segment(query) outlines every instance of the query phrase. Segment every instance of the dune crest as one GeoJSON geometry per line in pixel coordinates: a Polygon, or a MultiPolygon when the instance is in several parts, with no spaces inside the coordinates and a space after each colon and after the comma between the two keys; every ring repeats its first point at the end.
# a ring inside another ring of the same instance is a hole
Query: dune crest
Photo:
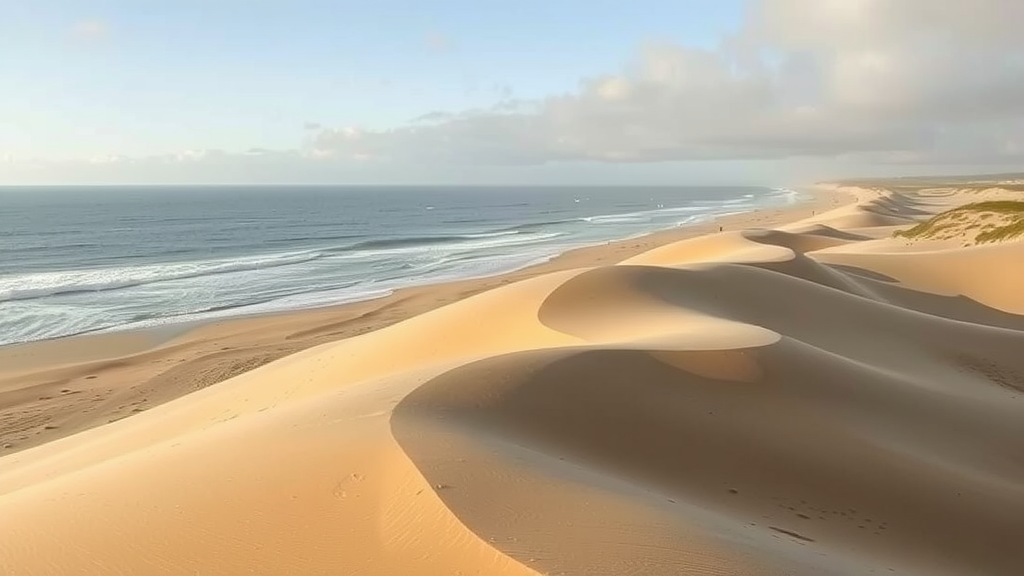
{"type": "Polygon", "coordinates": [[[858,202],[780,227],[733,230],[665,245],[613,264],[555,272],[499,287],[367,334],[305,350],[134,416],[0,459],[0,572],[15,574],[678,574],[735,575],[985,574],[1015,576],[1024,573],[1024,458],[1024,240],[967,248],[936,245],[909,250],[891,233],[965,200],[965,193],[857,188],[858,202]]]}

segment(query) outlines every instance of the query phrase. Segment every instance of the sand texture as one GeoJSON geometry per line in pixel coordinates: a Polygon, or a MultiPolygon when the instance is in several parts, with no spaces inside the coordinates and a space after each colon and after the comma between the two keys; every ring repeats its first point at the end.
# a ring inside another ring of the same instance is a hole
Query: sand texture
{"type": "Polygon", "coordinates": [[[943,194],[846,187],[820,193],[815,203],[788,212],[744,215],[705,235],[655,237],[589,249],[513,276],[415,289],[376,303],[213,324],[161,339],[137,334],[59,340],[0,350],[0,395],[7,454],[0,459],[0,574],[25,575],[503,575],[1007,575],[1024,573],[1024,240],[956,247],[943,240],[906,243],[891,234],[958,204],[977,200],[956,189],[943,194]]]}

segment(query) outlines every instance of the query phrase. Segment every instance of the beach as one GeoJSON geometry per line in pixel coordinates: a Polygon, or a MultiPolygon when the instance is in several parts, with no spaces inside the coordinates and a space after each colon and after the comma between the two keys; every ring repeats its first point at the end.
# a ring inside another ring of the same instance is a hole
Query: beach
{"type": "Polygon", "coordinates": [[[204,186],[138,187],[0,188],[0,232],[0,346],[77,335],[165,325],[178,325],[376,299],[407,287],[499,275],[535,265],[572,250],[704,222],[731,214],[787,206],[799,200],[799,191],[763,186],[594,187],[348,186],[204,186]]]}
{"type": "Polygon", "coordinates": [[[808,202],[744,213],[622,241],[576,249],[543,263],[496,276],[404,288],[382,298],[327,307],[33,342],[0,348],[0,570],[12,574],[765,574],[1022,574],[1024,563],[1017,541],[1024,532],[1024,358],[1024,281],[1022,241],[963,246],[962,237],[913,241],[892,236],[944,209],[982,198],[1018,198],[1015,191],[966,192],[955,187],[843,183],[814,187],[808,202]]]}
{"type": "Polygon", "coordinates": [[[821,212],[853,198],[848,194],[820,188],[808,188],[809,200],[795,205],[726,216],[712,222],[657,232],[636,238],[572,250],[552,260],[506,274],[400,289],[385,298],[311,309],[93,335],[0,347],[0,389],[4,394],[0,416],[0,454],[14,452],[131,415],[303,349],[375,330],[492,288],[551,272],[615,263],[664,244],[717,231],[719,227],[732,229],[773,225],[821,212]]]}

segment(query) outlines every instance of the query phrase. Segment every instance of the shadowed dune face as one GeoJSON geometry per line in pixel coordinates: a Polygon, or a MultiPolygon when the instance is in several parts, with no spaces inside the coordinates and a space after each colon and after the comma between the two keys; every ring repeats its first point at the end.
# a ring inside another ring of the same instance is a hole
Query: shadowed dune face
{"type": "MultiPolygon", "coordinates": [[[[556,288],[539,307],[538,319],[549,328],[590,341],[607,341],[614,329],[639,339],[639,326],[651,326],[651,334],[671,335],[672,328],[681,334],[692,328],[686,323],[692,319],[694,331],[707,333],[709,348],[725,348],[711,345],[720,330],[730,327],[729,343],[736,333],[749,337],[750,347],[768,343],[781,334],[812,343],[827,350],[868,362],[886,364],[903,362],[907,357],[889,342],[906,343],[910,351],[945,346],[968,333],[972,341],[961,345],[972,350],[1011,350],[1024,345],[1024,335],[977,325],[960,325],[940,317],[898,307],[759,266],[723,264],[696,269],[626,266],[597,268],[572,277],[556,288]],[[663,324],[639,323],[634,331],[628,321],[645,313],[666,318],[663,324]]],[[[915,292],[897,288],[908,302],[914,298],[915,292]]]]}
{"type": "Polygon", "coordinates": [[[1024,491],[1014,482],[1024,474],[1024,459],[1008,456],[1024,450],[1024,422],[994,401],[938,395],[909,375],[878,370],[793,340],[764,347],[735,351],[593,350],[524,353],[480,361],[445,373],[413,391],[395,409],[391,427],[398,442],[432,485],[447,487],[438,494],[468,528],[516,559],[542,558],[541,571],[576,573],[622,573],[609,568],[624,562],[648,574],[670,574],[682,568],[701,573],[700,560],[709,548],[737,561],[765,550],[792,574],[817,574],[821,566],[841,566],[846,557],[862,553],[883,565],[972,569],[985,574],[1015,574],[1024,568],[1024,557],[990,556],[990,550],[1012,547],[1024,525],[1024,491]],[[577,529],[585,541],[589,531],[611,531],[623,519],[613,516],[583,522],[595,477],[602,490],[630,502],[640,516],[654,514],[677,563],[664,563],[658,551],[625,550],[610,543],[586,550],[591,563],[579,566],[580,557],[563,549],[557,531],[577,529]],[[487,473],[468,464],[480,453],[492,453],[492,459],[512,459],[531,469],[527,479],[498,477],[478,482],[487,473]],[[566,483],[555,515],[543,498],[532,505],[528,494],[540,484],[566,483]],[[803,557],[807,545],[830,559],[820,565],[803,557]],[[511,525],[519,536],[514,544],[501,539],[511,525]],[[800,536],[779,540],[777,528],[800,536]],[[449,441],[454,436],[472,448],[449,441]],[[501,506],[509,497],[517,506],[501,506]],[[695,544],[691,533],[704,534],[695,544]]]}
{"type": "Polygon", "coordinates": [[[558,272],[499,288],[370,333],[301,352],[116,423],[0,459],[0,572],[36,576],[64,574],[411,574],[801,576],[1024,574],[1024,323],[1018,243],[961,250],[894,251],[892,243],[831,227],[845,218],[869,227],[911,221],[939,208],[943,197],[889,194],[779,230],[732,231],[663,246],[617,265],[558,272]]]}
{"type": "Polygon", "coordinates": [[[828,234],[828,226],[810,225],[793,228],[812,230],[798,233],[775,230],[754,230],[685,241],[659,249],[629,260],[625,264],[692,268],[699,265],[722,264],[741,254],[747,264],[885,303],[950,319],[1021,330],[1024,326],[1024,268],[1015,265],[1023,256],[1024,241],[967,250],[944,250],[936,252],[887,252],[886,247],[895,248],[891,240],[863,242],[864,236],[850,235],[833,244],[819,233],[828,234]],[[992,270],[1000,270],[999,278],[993,278],[992,270]],[[864,250],[861,244],[871,244],[871,250],[864,250]],[[768,251],[759,251],[759,245],[768,251]]]}
{"type": "Polygon", "coordinates": [[[820,234],[812,232],[794,233],[775,230],[752,230],[741,233],[745,239],[762,244],[785,247],[799,254],[848,244],[857,241],[853,238],[845,238],[840,235],[820,234]]]}
{"type": "MultiPolygon", "coordinates": [[[[889,191],[854,189],[860,200],[854,204],[831,211],[813,218],[808,222],[798,223],[805,226],[808,224],[823,225],[833,229],[866,228],[902,225],[915,222],[915,218],[927,217],[929,205],[915,196],[889,191]]],[[[791,229],[793,224],[786,227],[791,229]]]]}
{"type": "MultiPolygon", "coordinates": [[[[580,553],[591,559],[579,573],[618,573],[607,566],[629,561],[646,573],[719,573],[706,569],[707,550],[715,550],[717,566],[766,555],[788,574],[825,574],[862,554],[882,566],[936,573],[1018,574],[1024,567],[1024,556],[1006,553],[1024,527],[1024,420],[1019,417],[1024,405],[1024,333],[985,326],[1020,325],[1021,318],[957,297],[928,294],[829,267],[803,255],[834,243],[796,234],[762,231],[744,234],[750,240],[792,249],[791,259],[743,265],[705,264],[684,268],[631,265],[589,270],[564,281],[542,302],[537,319],[550,328],[596,344],[588,348],[526,352],[487,359],[449,371],[411,392],[396,409],[391,425],[398,442],[434,486],[464,486],[438,493],[469,528],[513,557],[550,558],[536,566],[552,572],[580,567],[580,556],[547,545],[560,528],[546,521],[543,500],[531,511],[529,493],[558,482],[566,484],[559,497],[560,519],[579,517],[580,530],[603,532],[647,514],[660,529],[658,541],[681,552],[671,560],[611,543],[580,553]],[[489,461],[512,459],[531,470],[530,481],[496,478],[480,483],[474,472],[444,463],[477,458],[483,452],[489,461]],[[595,485],[630,502],[637,510],[596,520],[585,515],[595,485]],[[512,508],[479,506],[480,500],[499,493],[518,504],[512,508]],[[967,323],[941,317],[945,310],[962,317],[986,317],[991,322],[967,323]],[[515,544],[501,545],[513,523],[523,529],[515,544]],[[805,557],[808,546],[827,559],[823,564],[805,557]],[[703,350],[693,345],[693,333],[703,333],[703,350]],[[453,437],[463,439],[459,449],[445,450],[453,437]]],[[[737,573],[760,573],[748,566],[737,573]]]]}
{"type": "Polygon", "coordinates": [[[870,238],[863,235],[821,224],[809,224],[801,226],[791,226],[787,231],[794,234],[808,234],[816,236],[849,241],[862,241],[870,238]]]}
{"type": "Polygon", "coordinates": [[[921,291],[950,295],[964,295],[990,306],[1016,314],[1024,314],[1024,266],[1019,265],[1024,259],[1024,241],[1013,241],[1002,244],[978,246],[965,249],[903,252],[889,252],[879,249],[868,252],[843,247],[816,252],[812,255],[819,262],[860,267],[895,278],[903,286],[921,291]]]}
{"type": "Polygon", "coordinates": [[[1024,286],[1011,262],[1024,255],[1015,244],[992,249],[993,255],[982,252],[948,254],[938,260],[948,263],[951,279],[934,279],[945,271],[931,270],[937,263],[928,263],[935,258],[922,254],[907,253],[896,256],[874,256],[853,251],[849,252],[830,250],[836,247],[848,246],[856,250],[856,243],[840,242],[829,246],[819,243],[799,240],[807,235],[776,231],[765,231],[746,235],[751,241],[788,247],[794,250],[794,256],[788,260],[758,263],[756,266],[882,302],[950,319],[1020,330],[1024,328],[1024,316],[1003,311],[972,299],[972,294],[1009,310],[1019,311],[1024,304],[1024,286]],[[889,270],[900,268],[899,275],[909,283],[902,285],[899,279],[870,268],[837,262],[856,262],[864,266],[889,270]],[[1009,273],[996,280],[989,279],[984,271],[1004,267],[1009,267],[1009,273]],[[957,283],[963,293],[952,295],[943,286],[951,281],[957,283]],[[926,277],[915,282],[915,270],[923,270],[926,277]],[[927,290],[939,290],[939,295],[927,290]]]}
{"type": "Polygon", "coordinates": [[[711,271],[698,271],[642,266],[616,266],[592,269],[567,280],[548,295],[538,310],[538,320],[549,328],[588,342],[624,342],[668,337],[678,346],[685,339],[686,345],[694,349],[762,345],[774,341],[777,335],[758,327],[732,322],[713,296],[701,287],[701,280],[711,271]]]}

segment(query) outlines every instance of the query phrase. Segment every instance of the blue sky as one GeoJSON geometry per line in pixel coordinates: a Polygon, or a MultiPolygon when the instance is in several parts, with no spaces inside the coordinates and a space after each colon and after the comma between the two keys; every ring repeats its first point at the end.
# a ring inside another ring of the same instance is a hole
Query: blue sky
{"type": "MultiPolygon", "coordinates": [[[[944,10],[953,0],[908,0],[895,11],[878,2],[842,0],[559,0],[378,0],[371,2],[312,0],[181,0],[169,3],[132,0],[0,0],[0,181],[306,181],[373,181],[405,173],[407,179],[444,182],[471,172],[481,181],[633,179],[675,181],[698,175],[712,179],[813,177],[836,171],[898,172],[964,164],[970,169],[1012,163],[1005,150],[1015,150],[1010,118],[996,118],[991,127],[976,124],[985,118],[957,118],[978,142],[979,152],[962,159],[943,147],[957,128],[943,114],[945,90],[935,79],[993,60],[992,47],[982,45],[975,60],[948,58],[935,39],[964,37],[957,26],[1005,22],[1016,5],[1013,0],[989,0],[971,13],[922,20],[914,10],[944,10]],[[452,114],[423,123],[416,118],[439,111],[452,114]],[[934,27],[907,31],[917,20],[934,27]],[[253,157],[252,149],[272,151],[253,157]]],[[[1003,79],[1015,71],[994,67],[1003,79]]]]}
{"type": "Polygon", "coordinates": [[[318,0],[279,1],[193,0],[171,2],[46,0],[0,4],[0,66],[0,151],[44,157],[107,154],[154,154],[192,148],[293,148],[303,139],[303,123],[381,128],[400,125],[433,110],[457,110],[492,105],[509,92],[522,99],[573,90],[581,78],[617,68],[645,41],[664,39],[700,44],[717,43],[722,31],[737,24],[739,3],[666,0],[645,3],[642,10],[626,2],[529,0],[512,2],[382,0],[353,2],[318,0]]]}

